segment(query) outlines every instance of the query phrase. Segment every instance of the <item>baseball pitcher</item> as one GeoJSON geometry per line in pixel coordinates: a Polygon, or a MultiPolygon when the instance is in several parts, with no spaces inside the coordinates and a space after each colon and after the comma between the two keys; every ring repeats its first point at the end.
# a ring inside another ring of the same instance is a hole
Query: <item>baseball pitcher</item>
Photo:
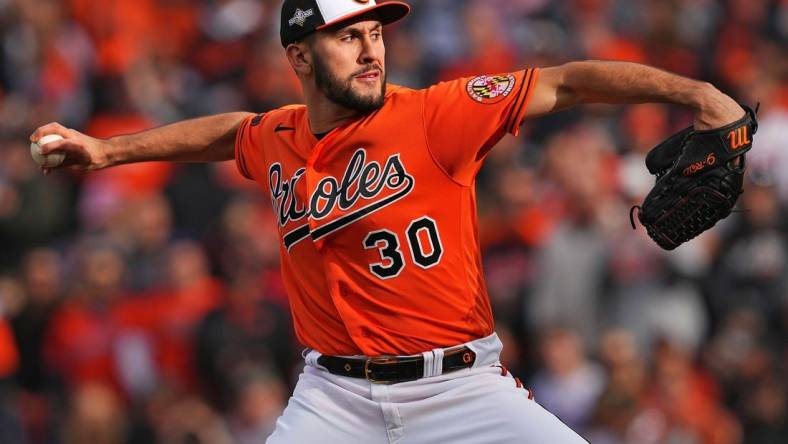
{"type": "Polygon", "coordinates": [[[44,154],[60,153],[66,156],[62,166],[91,170],[140,161],[221,161],[234,159],[242,175],[257,182],[271,203],[278,221],[282,273],[289,296],[297,338],[309,348],[304,353],[306,367],[269,443],[381,444],[579,443],[587,442],[539,405],[528,390],[499,363],[501,343],[497,337],[482,271],[476,219],[475,177],[489,151],[506,133],[517,135],[523,120],[585,103],[670,102],[695,109],[695,130],[712,130],[740,120],[746,111],[711,85],[638,64],[610,62],[580,62],[458,79],[418,90],[387,84],[383,27],[408,15],[409,7],[405,3],[368,0],[284,0],[281,11],[281,40],[286,56],[302,84],[306,105],[289,106],[259,114],[231,113],[185,121],[136,134],[98,140],[52,122],[34,131],[31,141],[56,133],[65,139],[44,145],[44,154]]]}

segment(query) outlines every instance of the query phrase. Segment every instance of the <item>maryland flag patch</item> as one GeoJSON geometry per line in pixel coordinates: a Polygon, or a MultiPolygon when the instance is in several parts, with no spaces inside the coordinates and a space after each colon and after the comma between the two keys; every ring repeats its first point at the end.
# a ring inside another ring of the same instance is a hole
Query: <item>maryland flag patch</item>
{"type": "Polygon", "coordinates": [[[509,73],[509,75],[487,76],[479,76],[474,78],[469,81],[466,88],[469,95],[473,100],[483,104],[493,104],[499,102],[509,95],[514,88],[516,81],[515,77],[509,73]]]}

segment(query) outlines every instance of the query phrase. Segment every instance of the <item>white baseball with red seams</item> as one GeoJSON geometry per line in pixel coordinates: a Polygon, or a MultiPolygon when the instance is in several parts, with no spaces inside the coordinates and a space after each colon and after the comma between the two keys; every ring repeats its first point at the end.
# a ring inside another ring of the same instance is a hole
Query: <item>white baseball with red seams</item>
{"type": "Polygon", "coordinates": [[[40,166],[46,168],[51,168],[59,166],[65,159],[65,153],[54,153],[47,155],[43,155],[41,151],[42,146],[52,142],[58,141],[63,139],[62,136],[55,134],[50,134],[45,136],[44,136],[37,142],[32,142],[30,148],[32,159],[40,166]]]}

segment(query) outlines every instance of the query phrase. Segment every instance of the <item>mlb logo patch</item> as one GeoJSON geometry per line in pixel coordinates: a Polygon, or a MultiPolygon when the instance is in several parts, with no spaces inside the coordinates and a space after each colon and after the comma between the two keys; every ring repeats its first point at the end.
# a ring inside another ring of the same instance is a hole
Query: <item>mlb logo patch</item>
{"type": "Polygon", "coordinates": [[[303,27],[305,23],[308,18],[314,16],[314,10],[310,8],[309,10],[304,11],[300,9],[296,9],[294,16],[288,22],[290,26],[299,25],[297,26],[303,27]]]}

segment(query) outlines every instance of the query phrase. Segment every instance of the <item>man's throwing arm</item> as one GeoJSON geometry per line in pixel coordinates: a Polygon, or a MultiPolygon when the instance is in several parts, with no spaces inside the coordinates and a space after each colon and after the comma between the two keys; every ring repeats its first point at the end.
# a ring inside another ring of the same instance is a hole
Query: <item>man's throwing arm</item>
{"type": "Polygon", "coordinates": [[[187,120],[133,134],[116,136],[108,139],[94,138],[56,123],[50,123],[35,130],[30,137],[31,142],[35,142],[45,135],[54,134],[62,136],[64,140],[48,143],[42,147],[42,154],[66,153],[66,160],[57,168],[72,167],[84,170],[95,170],[122,164],[149,161],[208,162],[230,160],[234,158],[234,145],[236,133],[243,120],[253,114],[242,112],[235,112],[187,120]]]}

